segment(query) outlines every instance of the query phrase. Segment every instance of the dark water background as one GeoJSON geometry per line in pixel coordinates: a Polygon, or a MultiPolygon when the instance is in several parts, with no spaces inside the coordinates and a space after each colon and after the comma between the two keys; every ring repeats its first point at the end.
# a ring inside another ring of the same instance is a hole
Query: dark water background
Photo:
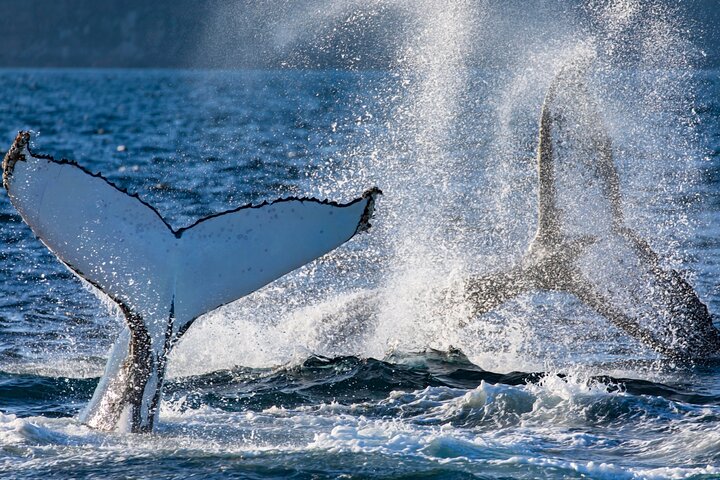
{"type": "MultiPolygon", "coordinates": [[[[302,351],[259,346],[256,352],[243,345],[205,366],[200,365],[221,340],[210,326],[188,342],[166,387],[160,429],[155,435],[102,434],[81,426],[73,419],[92,393],[120,322],[34,238],[3,194],[0,203],[0,470],[8,478],[209,478],[714,478],[720,474],[720,367],[716,364],[674,365],[629,348],[613,353],[574,354],[572,366],[561,368],[549,362],[530,369],[520,359],[492,372],[479,351],[432,349],[436,340],[405,345],[350,348],[355,337],[368,338],[367,331],[341,330],[326,339],[340,348],[313,348],[329,334],[321,328],[302,351]]],[[[400,89],[402,79],[390,74],[317,71],[230,72],[117,70],[0,71],[0,136],[8,147],[19,128],[36,131],[35,151],[73,159],[155,205],[173,226],[182,226],[201,216],[249,203],[293,194],[351,198],[371,183],[384,188],[388,203],[379,202],[375,233],[357,239],[324,262],[239,307],[243,313],[270,298],[292,312],[302,331],[316,327],[302,324],[318,288],[340,283],[348,290],[365,288],[388,271],[378,264],[401,238],[393,228],[393,180],[373,171],[372,148],[358,148],[378,140],[398,111],[386,96],[400,89]],[[358,259],[364,248],[373,254],[358,259]]],[[[684,267],[713,312],[719,311],[717,226],[720,192],[720,76],[711,71],[696,73],[695,170],[699,178],[689,191],[666,193],[667,209],[687,207],[696,230],[677,241],[684,267]]],[[[349,324],[363,320],[363,310],[336,310],[326,290],[321,314],[349,324]]],[[[569,342],[538,341],[535,357],[559,357],[569,342]]],[[[480,148],[468,137],[456,142],[459,157],[475,156],[480,148]]],[[[494,101],[478,83],[476,111],[491,110],[494,101]]],[[[483,130],[483,120],[467,116],[465,128],[483,130]]],[[[535,115],[531,111],[524,128],[532,139],[535,115]]],[[[213,319],[216,324],[233,323],[232,312],[213,319]]],[[[473,187],[479,203],[488,185],[473,187]]],[[[438,228],[453,218],[435,218],[438,228]]],[[[269,323],[282,331],[282,318],[269,323]]],[[[446,184],[444,194],[452,196],[454,187],[446,184]]],[[[482,157],[472,167],[482,169],[482,157]]]]}

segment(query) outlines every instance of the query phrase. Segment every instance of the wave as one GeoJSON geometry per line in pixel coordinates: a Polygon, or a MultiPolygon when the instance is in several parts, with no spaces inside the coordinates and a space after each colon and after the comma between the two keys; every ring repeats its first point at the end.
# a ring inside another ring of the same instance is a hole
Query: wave
{"type": "Polygon", "coordinates": [[[24,416],[62,417],[75,415],[90,398],[98,380],[97,378],[82,379],[61,377],[51,377],[33,374],[9,373],[0,371],[0,413],[24,416]]]}
{"type": "MultiPolygon", "coordinates": [[[[415,392],[438,387],[467,391],[476,389],[482,385],[529,386],[546,385],[550,382],[579,383],[588,388],[599,389],[606,393],[621,393],[633,397],[657,397],[670,401],[694,405],[720,406],[720,395],[697,392],[687,385],[670,385],[643,379],[619,378],[607,375],[581,375],[551,372],[514,372],[503,374],[484,370],[471,362],[458,350],[445,351],[430,350],[419,353],[395,353],[382,360],[348,356],[333,358],[311,356],[301,363],[277,368],[252,368],[240,367],[197,376],[173,379],[166,383],[165,398],[169,403],[181,403],[184,409],[195,409],[206,406],[227,411],[261,411],[272,407],[287,408],[336,403],[341,405],[380,404],[398,392],[415,392]]],[[[99,378],[72,378],[47,376],[30,373],[12,373],[0,371],[0,412],[22,416],[64,417],[76,415],[91,396],[99,378]]]]}
{"type": "Polygon", "coordinates": [[[94,431],[69,418],[47,418],[73,415],[92,393],[96,379],[73,379],[26,374],[0,374],[0,441],[9,459],[0,462],[0,472],[24,472],[28,478],[61,473],[69,477],[116,474],[118,456],[133,459],[125,468],[134,475],[162,476],[166,470],[189,464],[208,472],[230,470],[243,477],[256,469],[283,464],[287,470],[273,472],[278,477],[306,478],[324,464],[330,479],[348,471],[374,476],[380,471],[396,473],[382,478],[416,478],[422,472],[434,471],[440,477],[469,472],[490,478],[517,477],[520,471],[529,478],[553,476],[565,478],[585,475],[610,478],[680,477],[717,474],[718,438],[715,427],[720,420],[720,397],[702,395],[677,385],[605,376],[583,376],[577,373],[521,372],[502,374],[486,371],[471,363],[460,351],[429,351],[418,353],[396,353],[384,359],[311,356],[300,363],[277,368],[239,368],[168,381],[161,422],[156,435],[122,435],[94,431]]]}

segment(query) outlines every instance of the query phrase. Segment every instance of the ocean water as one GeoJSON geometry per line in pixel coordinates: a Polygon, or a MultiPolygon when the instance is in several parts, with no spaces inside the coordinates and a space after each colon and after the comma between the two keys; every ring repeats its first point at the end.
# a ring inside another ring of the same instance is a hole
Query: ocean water
{"type": "MultiPolygon", "coordinates": [[[[720,363],[677,364],[663,358],[561,293],[528,294],[479,319],[468,315],[466,306],[443,300],[464,277],[509,265],[526,247],[536,225],[534,149],[540,103],[554,70],[540,59],[530,69],[448,71],[423,62],[391,72],[286,70],[272,71],[12,70],[0,71],[0,137],[8,147],[19,128],[36,131],[34,151],[75,160],[149,202],[174,226],[184,226],[199,217],[242,205],[290,195],[349,200],[371,186],[383,188],[372,229],[334,252],[251,295],[198,320],[172,354],[157,432],[145,435],[102,433],[80,424],[75,417],[90,397],[123,320],[68,272],[31,234],[3,193],[0,208],[0,477],[10,478],[720,478],[720,363]]],[[[612,136],[628,219],[668,264],[682,271],[714,313],[720,311],[718,214],[720,210],[720,72],[683,68],[650,69],[600,69],[592,80],[612,136]]]]}

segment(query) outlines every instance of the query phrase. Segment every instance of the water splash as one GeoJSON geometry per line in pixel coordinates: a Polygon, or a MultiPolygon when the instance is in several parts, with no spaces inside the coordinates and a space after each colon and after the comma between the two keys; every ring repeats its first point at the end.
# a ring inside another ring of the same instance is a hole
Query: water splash
{"type": "Polygon", "coordinates": [[[382,357],[390,350],[460,347],[479,365],[502,370],[543,368],[631,355],[652,358],[654,354],[561,294],[527,295],[482,318],[471,320],[462,297],[462,280],[471,274],[492,271],[510,264],[524,252],[536,229],[536,178],[535,155],[538,113],[547,85],[562,65],[575,58],[595,56],[589,86],[613,139],[613,151],[621,176],[625,216],[673,267],[688,260],[684,246],[694,230],[692,215],[698,141],[692,111],[691,71],[694,49],[678,12],[657,2],[620,1],[589,1],[580,9],[549,3],[525,36],[516,36],[528,16],[514,17],[523,7],[429,0],[422,2],[336,2],[330,10],[311,7],[278,29],[277,46],[288,53],[291,66],[307,66],[306,60],[335,46],[357,69],[351,39],[361,31],[393,25],[395,36],[382,36],[394,58],[388,75],[360,74],[370,98],[358,95],[353,122],[361,140],[334,154],[332,163],[315,171],[309,182],[322,196],[341,196],[376,183],[385,191],[371,235],[257,294],[215,313],[192,329],[174,359],[178,375],[200,356],[208,367],[281,363],[313,353],[332,356],[342,354],[382,357]],[[517,38],[521,46],[485,62],[478,61],[488,45],[510,44],[517,38]],[[216,342],[200,340],[210,332],[216,342]]]}

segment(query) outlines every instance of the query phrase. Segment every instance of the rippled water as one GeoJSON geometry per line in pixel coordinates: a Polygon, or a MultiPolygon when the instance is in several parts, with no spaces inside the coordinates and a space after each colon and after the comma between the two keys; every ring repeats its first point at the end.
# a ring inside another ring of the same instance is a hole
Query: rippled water
{"type": "MultiPolygon", "coordinates": [[[[413,88],[401,74],[315,71],[246,72],[92,71],[0,71],[0,132],[8,146],[21,127],[38,132],[34,150],[75,160],[156,205],[173,226],[187,225],[196,217],[289,194],[347,200],[374,184],[384,189],[371,230],[321,260],[199,321],[172,355],[158,431],[152,435],[108,434],[87,429],[73,418],[90,397],[121,322],[44,249],[2,194],[0,209],[0,473],[17,478],[138,478],[238,477],[242,478],[711,478],[720,475],[720,373],[719,364],[673,365],[561,294],[529,295],[486,317],[457,324],[458,311],[437,308],[433,295],[467,272],[503,265],[524,247],[533,230],[535,124],[544,88],[507,84],[499,72],[468,72],[466,86],[451,115],[419,100],[407,106],[413,88]]],[[[627,110],[610,117],[628,215],[668,262],[682,269],[714,313],[720,310],[718,216],[720,144],[720,76],[713,70],[674,80],[696,94],[663,119],[651,114],[629,125],[627,110]],[[667,127],[685,122],[686,104],[695,109],[691,131],[667,127]]],[[[640,76],[609,83],[608,92],[644,82],[640,76]]]]}

